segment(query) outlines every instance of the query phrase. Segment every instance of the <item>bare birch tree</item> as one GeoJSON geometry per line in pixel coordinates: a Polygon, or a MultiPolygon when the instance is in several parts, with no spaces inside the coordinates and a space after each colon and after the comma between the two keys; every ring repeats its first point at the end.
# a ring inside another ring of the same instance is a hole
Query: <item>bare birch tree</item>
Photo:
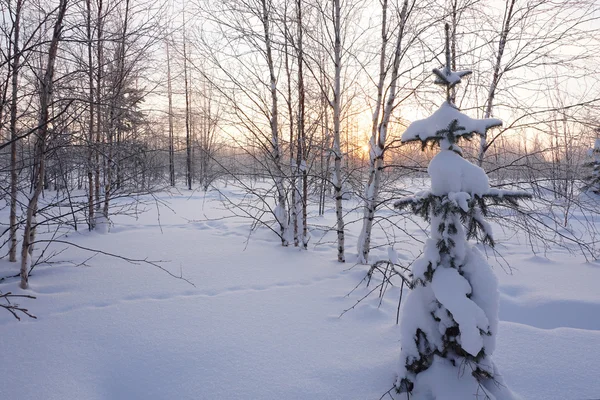
{"type": "Polygon", "coordinates": [[[168,128],[169,132],[168,137],[169,161],[169,181],[171,186],[175,186],[175,176],[174,153],[174,116],[173,111],[172,88],[170,51],[169,47],[169,43],[167,40],[166,44],[167,66],[167,78],[168,114],[168,122],[169,126],[168,128]]]}
{"type": "MultiPolygon", "coordinates": [[[[506,0],[506,5],[502,23],[502,27],[498,42],[498,48],[493,66],[493,73],[489,88],[485,109],[484,118],[491,118],[494,100],[499,81],[502,75],[501,70],[504,52],[508,38],[508,35],[511,30],[515,4],[517,0],[506,0]]],[[[482,166],[484,155],[488,147],[487,138],[487,134],[481,135],[479,152],[477,161],[479,166],[482,166]]]]}
{"type": "MultiPolygon", "coordinates": [[[[100,148],[102,137],[102,127],[103,122],[102,117],[103,111],[102,107],[103,101],[102,96],[104,61],[104,36],[103,38],[105,12],[104,7],[104,0],[97,0],[97,25],[96,29],[97,33],[96,44],[97,44],[96,53],[97,58],[96,83],[96,121],[95,150],[94,192],[95,208],[98,213],[101,206],[100,191],[101,183],[100,148]]],[[[109,221],[102,221],[106,224],[109,221]]]]}
{"type": "Polygon", "coordinates": [[[104,197],[103,214],[106,221],[109,219],[109,207],[113,189],[113,172],[118,164],[114,161],[115,145],[115,139],[119,140],[117,135],[119,114],[123,112],[121,109],[124,105],[119,103],[124,94],[126,79],[125,63],[126,53],[126,41],[128,33],[128,27],[130,7],[130,0],[125,0],[125,8],[121,31],[121,36],[119,39],[115,58],[116,64],[115,70],[112,76],[111,91],[111,95],[108,106],[109,107],[107,137],[107,149],[106,172],[104,190],[104,197]]]}
{"type": "Polygon", "coordinates": [[[296,5],[296,19],[297,27],[296,50],[298,67],[297,76],[297,91],[298,97],[297,128],[296,173],[299,179],[296,183],[296,197],[297,203],[294,205],[296,209],[300,208],[302,235],[302,246],[305,250],[308,245],[307,216],[308,190],[308,180],[307,143],[305,125],[305,97],[304,72],[304,62],[303,37],[302,0],[297,0],[296,5]]]}
{"type": "Polygon", "coordinates": [[[33,180],[33,192],[28,202],[21,253],[21,267],[20,272],[21,280],[20,285],[22,289],[28,289],[28,284],[29,268],[31,264],[30,256],[33,250],[36,224],[35,215],[37,213],[38,201],[44,185],[45,169],[45,161],[46,143],[48,136],[48,129],[50,105],[52,98],[54,82],[54,72],[60,38],[63,27],[63,21],[67,8],[67,0],[60,0],[56,19],[50,44],[49,45],[46,69],[40,83],[40,111],[35,143],[35,166],[33,180]]]}
{"type": "Polygon", "coordinates": [[[282,245],[287,246],[288,242],[287,237],[287,222],[286,199],[284,185],[284,178],[283,174],[279,136],[277,85],[277,79],[275,73],[275,69],[272,52],[272,40],[270,22],[270,11],[267,5],[267,0],[261,0],[262,8],[262,19],[265,51],[270,80],[271,106],[270,124],[271,126],[271,143],[275,173],[275,182],[277,193],[277,202],[275,214],[279,225],[282,245]]]}
{"type": "Polygon", "coordinates": [[[334,46],[334,66],[335,70],[334,74],[333,97],[332,105],[333,109],[333,143],[334,165],[334,191],[337,229],[337,254],[338,262],[345,262],[345,227],[343,217],[343,201],[342,187],[343,180],[341,167],[342,161],[340,133],[341,125],[341,76],[342,66],[341,11],[340,0],[333,0],[333,14],[334,46]]]}
{"type": "Polygon", "coordinates": [[[384,164],[384,159],[388,127],[396,99],[397,83],[401,59],[403,55],[403,42],[407,21],[410,15],[410,11],[414,6],[414,0],[409,6],[409,0],[404,0],[401,8],[395,46],[393,52],[393,59],[390,82],[386,101],[383,103],[385,78],[387,73],[385,66],[387,45],[389,39],[387,22],[388,4],[387,0],[382,1],[382,20],[381,37],[382,41],[379,68],[379,78],[377,84],[377,98],[373,115],[371,136],[369,142],[370,152],[369,150],[370,160],[369,175],[365,193],[363,224],[357,246],[359,263],[367,264],[371,245],[371,233],[378,201],[378,195],[380,188],[381,176],[384,164]]]}
{"type": "Polygon", "coordinates": [[[88,96],[89,106],[89,131],[87,137],[87,169],[88,195],[87,199],[88,203],[88,229],[92,230],[96,227],[94,200],[94,141],[94,125],[95,117],[94,113],[95,109],[94,100],[94,75],[93,52],[93,38],[92,15],[92,7],[91,0],[86,0],[86,31],[87,41],[88,83],[89,91],[88,96]]]}
{"type": "Polygon", "coordinates": [[[10,118],[10,137],[11,141],[10,150],[11,155],[10,170],[10,236],[9,261],[16,262],[17,242],[17,223],[18,181],[17,158],[17,141],[18,137],[17,128],[17,120],[18,98],[19,87],[18,87],[21,56],[20,49],[20,36],[21,12],[24,0],[17,0],[14,14],[13,31],[12,54],[13,58],[11,67],[12,79],[10,118]]]}

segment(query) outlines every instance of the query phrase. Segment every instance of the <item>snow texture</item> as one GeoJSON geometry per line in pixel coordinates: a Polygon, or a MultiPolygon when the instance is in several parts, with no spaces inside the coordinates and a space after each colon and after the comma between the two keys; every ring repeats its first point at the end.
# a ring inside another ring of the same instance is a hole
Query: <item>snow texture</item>
{"type": "Polygon", "coordinates": [[[388,258],[391,263],[394,264],[398,265],[400,262],[399,263],[398,253],[392,248],[394,247],[388,247],[388,258]]]}
{"type": "Polygon", "coordinates": [[[284,229],[284,236],[286,236],[286,231],[288,223],[288,217],[287,212],[284,205],[283,204],[279,204],[275,207],[274,212],[274,214],[277,221],[284,229]]]}
{"type": "Polygon", "coordinates": [[[103,213],[98,213],[95,218],[95,222],[96,226],[95,231],[98,233],[107,234],[110,230],[110,220],[105,217],[103,213]]]}
{"type": "Polygon", "coordinates": [[[474,119],[461,112],[453,105],[445,101],[432,115],[424,119],[412,122],[403,134],[401,138],[402,142],[406,142],[419,140],[423,142],[439,137],[439,131],[447,129],[452,121],[456,121],[461,128],[454,133],[455,136],[462,136],[467,134],[476,133],[484,135],[488,129],[502,125],[502,120],[490,118],[484,119],[474,119]]]}
{"type": "Polygon", "coordinates": [[[425,242],[422,255],[413,262],[411,270],[414,278],[417,279],[425,280],[425,275],[430,265],[433,266],[437,265],[440,261],[441,258],[438,250],[436,240],[429,238],[425,242]]]}
{"type": "MultiPolygon", "coordinates": [[[[459,274],[455,268],[441,267],[435,271],[432,282],[432,289],[436,298],[453,316],[454,320],[458,323],[460,330],[460,341],[461,347],[473,356],[477,356],[483,347],[483,341],[480,331],[488,331],[489,327],[489,322],[483,310],[475,303],[466,296],[472,293],[471,285],[468,280],[459,274]]],[[[440,326],[441,333],[445,332],[445,327],[440,326]]]]}
{"type": "Polygon", "coordinates": [[[464,192],[473,195],[482,195],[488,193],[490,188],[489,184],[489,180],[484,170],[465,159],[455,152],[450,150],[442,150],[432,159],[428,167],[428,172],[431,178],[431,192],[435,195],[441,196],[454,192],[464,192]]]}
{"type": "Polygon", "coordinates": [[[486,329],[492,334],[482,336],[483,340],[483,345],[487,354],[491,354],[495,351],[496,345],[496,335],[498,331],[499,294],[497,278],[489,265],[484,255],[472,245],[462,268],[463,276],[471,285],[471,292],[470,299],[476,306],[482,310],[486,316],[488,322],[486,329]]]}
{"type": "MultiPolygon", "coordinates": [[[[157,227],[156,210],[150,207],[135,220],[127,216],[112,216],[113,226],[109,235],[71,231],[67,238],[77,244],[138,258],[169,259],[163,266],[192,280],[196,287],[171,278],[156,269],[98,255],[89,261],[90,254],[72,248],[54,259],[52,265],[38,264],[30,281],[30,291],[20,291],[17,277],[0,282],[1,293],[32,294],[38,298],[17,300],[39,318],[18,322],[7,312],[0,310],[0,352],[5,362],[0,363],[0,399],[87,400],[124,399],[164,400],[233,399],[281,400],[378,399],[389,389],[398,363],[399,337],[415,335],[408,324],[420,324],[429,328],[433,342],[439,340],[439,330],[425,316],[436,298],[422,287],[408,293],[405,287],[401,316],[415,315],[405,326],[395,325],[399,287],[390,288],[380,306],[378,297],[368,299],[339,319],[339,315],[372,289],[363,286],[348,294],[365,275],[365,269],[335,262],[335,232],[329,232],[320,245],[301,252],[279,246],[275,235],[265,227],[256,229],[247,243],[250,222],[223,209],[218,192],[160,193],[146,199],[150,205],[159,203],[162,231],[157,227]],[[418,314],[407,307],[417,304],[418,314]],[[89,267],[72,267],[84,261],[89,267]]],[[[596,351],[600,348],[600,297],[598,291],[600,264],[554,247],[543,257],[532,257],[526,240],[514,232],[497,230],[504,247],[501,255],[516,268],[510,275],[497,266],[498,282],[479,250],[473,249],[467,254],[462,270],[472,286],[471,299],[490,316],[500,310],[500,325],[490,318],[490,330],[499,336],[483,336],[487,353],[497,346],[492,358],[505,379],[497,375],[499,395],[493,382],[482,384],[497,399],[507,400],[506,385],[527,400],[597,399],[600,392],[600,365],[596,351]]],[[[468,369],[459,374],[442,360],[435,360],[431,370],[419,375],[415,385],[426,394],[409,400],[432,400],[429,380],[443,380],[448,385],[474,381],[468,369]]],[[[421,227],[409,221],[405,227],[410,234],[432,245],[424,257],[439,262],[434,242],[425,238],[421,227]]],[[[417,240],[395,244],[403,263],[423,249],[417,240]]],[[[328,207],[323,217],[311,208],[312,223],[335,225],[334,207],[328,207]]],[[[0,259],[0,277],[17,274],[19,266],[0,259]]],[[[244,199],[244,193],[229,186],[220,190],[231,198],[244,199]]],[[[348,238],[357,238],[361,223],[347,223],[348,238]]],[[[458,400],[485,400],[482,390],[475,391],[458,400]]],[[[372,250],[373,257],[388,257],[386,247],[372,250]]],[[[388,233],[375,224],[374,239],[388,233]]],[[[348,208],[353,209],[363,201],[356,198],[348,208]]],[[[39,229],[40,240],[52,234],[39,229]]],[[[584,217],[575,209],[573,222],[584,217]]],[[[0,210],[6,222],[9,207],[0,210]]],[[[46,191],[46,200],[52,201],[52,191],[46,191]]],[[[66,247],[54,244],[48,252],[66,247]]],[[[406,400],[406,396],[392,394],[398,400],[406,400]]],[[[453,395],[446,391],[438,399],[453,395]]]]}
{"type": "Polygon", "coordinates": [[[448,195],[448,199],[453,202],[456,206],[461,208],[463,211],[468,212],[469,208],[468,202],[471,198],[471,194],[464,192],[460,191],[462,192],[449,192],[448,195]]]}
{"type": "Polygon", "coordinates": [[[420,374],[417,379],[411,400],[464,400],[471,399],[475,400],[479,399],[494,400],[519,400],[504,384],[503,378],[498,373],[493,364],[489,367],[498,375],[498,382],[491,382],[479,383],[467,370],[462,373],[457,373],[457,369],[450,361],[434,355],[434,360],[431,367],[426,371],[420,374]]]}

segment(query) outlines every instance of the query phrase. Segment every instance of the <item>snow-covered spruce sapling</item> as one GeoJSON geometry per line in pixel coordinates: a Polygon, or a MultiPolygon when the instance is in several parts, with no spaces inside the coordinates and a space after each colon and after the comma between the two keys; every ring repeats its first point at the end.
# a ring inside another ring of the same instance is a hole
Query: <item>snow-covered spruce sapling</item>
{"type": "MultiPolygon", "coordinates": [[[[585,184],[584,189],[592,192],[596,194],[600,194],[600,139],[596,139],[595,142],[594,147],[591,151],[591,155],[594,159],[585,165],[591,169],[591,173],[585,179],[585,184]]],[[[598,128],[596,132],[600,133],[600,128],[598,128]]]]}
{"type": "Polygon", "coordinates": [[[419,193],[394,203],[397,209],[408,209],[430,222],[431,233],[424,246],[423,254],[412,264],[411,275],[413,289],[407,297],[401,320],[401,359],[395,389],[412,400],[454,400],[483,399],[506,400],[515,398],[505,386],[491,358],[495,345],[498,323],[498,296],[497,281],[485,257],[467,240],[474,238],[493,247],[494,242],[490,225],[484,220],[489,205],[508,203],[515,207],[518,200],[527,197],[527,193],[502,191],[490,188],[488,178],[484,170],[464,159],[457,141],[461,138],[470,138],[476,133],[482,135],[489,129],[501,125],[501,121],[496,119],[473,119],[460,112],[451,100],[451,90],[469,71],[453,72],[450,68],[450,55],[448,43],[448,26],[446,26],[446,67],[435,71],[436,83],[446,88],[446,102],[428,118],[413,122],[402,135],[402,142],[420,141],[424,148],[428,145],[440,147],[440,151],[430,162],[428,170],[431,180],[431,190],[419,193]]]}

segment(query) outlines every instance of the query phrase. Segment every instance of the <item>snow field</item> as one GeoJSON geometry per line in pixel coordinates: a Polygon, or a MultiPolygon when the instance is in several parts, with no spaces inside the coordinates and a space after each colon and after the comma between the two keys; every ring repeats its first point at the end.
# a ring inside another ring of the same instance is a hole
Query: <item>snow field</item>
{"type": "MultiPolygon", "coordinates": [[[[309,252],[280,247],[272,233],[260,228],[246,245],[249,223],[238,218],[219,219],[228,213],[221,209],[216,192],[201,194],[171,196],[160,194],[174,211],[161,207],[159,228],[156,209],[144,213],[136,220],[118,217],[109,234],[71,233],[68,238],[76,243],[139,258],[170,261],[163,265],[175,274],[181,273],[197,287],[172,278],[151,266],[130,264],[100,255],[87,262],[90,266],[73,267],[68,261],[79,263],[90,256],[76,249],[59,255],[52,266],[39,266],[31,279],[31,291],[38,299],[19,301],[39,318],[17,322],[7,312],[0,313],[0,352],[5,362],[0,364],[0,398],[25,399],[353,399],[378,399],[393,385],[399,353],[400,327],[395,325],[398,289],[389,289],[380,307],[378,297],[370,297],[339,318],[340,314],[368,292],[363,286],[346,296],[364,276],[367,267],[336,263],[334,243],[315,246],[321,234],[314,231],[309,252]]],[[[515,235],[508,241],[499,240],[499,250],[515,270],[512,275],[505,274],[494,257],[489,258],[500,283],[500,322],[494,359],[509,387],[527,400],[581,400],[600,397],[600,368],[597,360],[600,353],[600,296],[596,288],[600,278],[600,264],[591,264],[558,249],[546,257],[532,256],[530,248],[515,235]]],[[[402,243],[396,248],[400,261],[411,260],[422,244],[402,243]]],[[[348,260],[352,260],[359,224],[352,224],[347,241],[348,260]]],[[[19,293],[15,279],[0,283],[0,291],[19,293]]],[[[319,225],[334,224],[334,212],[330,209],[325,218],[312,218],[319,225]]],[[[0,262],[2,276],[14,273],[15,266],[0,262]]],[[[387,247],[374,250],[372,256],[388,257],[387,247]]],[[[418,227],[413,226],[413,234],[423,237],[418,227]]],[[[375,239],[384,237],[382,232],[375,232],[375,239]]]]}

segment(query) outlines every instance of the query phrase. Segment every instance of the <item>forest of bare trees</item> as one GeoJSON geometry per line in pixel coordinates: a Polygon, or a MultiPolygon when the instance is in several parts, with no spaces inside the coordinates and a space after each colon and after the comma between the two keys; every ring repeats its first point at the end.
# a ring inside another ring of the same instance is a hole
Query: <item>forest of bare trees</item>
{"type": "Polygon", "coordinates": [[[584,191],[591,149],[599,132],[600,78],[600,4],[593,0],[500,0],[496,1],[460,0],[433,1],[399,0],[366,1],[356,0],[227,0],[218,2],[186,0],[185,4],[136,0],[1,0],[0,108],[1,256],[15,263],[15,271],[3,271],[2,277],[19,273],[24,290],[34,265],[47,259],[46,246],[70,230],[107,232],[113,215],[133,213],[139,196],[161,190],[217,190],[225,184],[241,188],[248,194],[242,203],[222,197],[228,208],[260,227],[268,228],[280,245],[308,249],[319,241],[319,233],[311,226],[310,217],[333,209],[337,221],[326,229],[335,232],[337,260],[370,263],[370,249],[387,243],[373,243],[373,227],[393,225],[401,232],[401,224],[384,212],[414,179],[423,179],[431,152],[418,152],[414,144],[400,145],[399,137],[409,123],[435,109],[439,98],[429,84],[431,69],[443,63],[443,23],[450,23],[452,69],[478,71],[450,96],[459,107],[480,118],[498,117],[506,121],[503,127],[464,147],[464,155],[486,169],[494,186],[532,190],[535,200],[499,223],[522,229],[537,250],[558,244],[597,258],[596,231],[584,240],[568,229],[568,216],[576,208],[592,218],[600,209],[597,200],[584,191]],[[362,225],[360,238],[353,242],[344,236],[348,222],[362,225]]]}

